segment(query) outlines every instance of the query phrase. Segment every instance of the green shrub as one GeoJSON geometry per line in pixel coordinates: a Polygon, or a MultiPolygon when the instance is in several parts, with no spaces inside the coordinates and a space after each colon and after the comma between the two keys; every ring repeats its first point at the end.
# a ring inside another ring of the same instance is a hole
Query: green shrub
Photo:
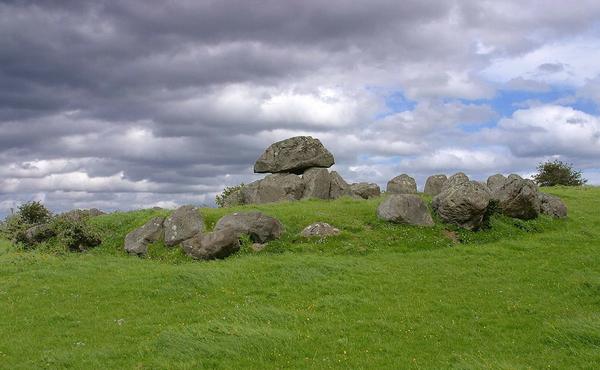
{"type": "Polygon", "coordinates": [[[239,192],[245,186],[243,182],[240,185],[228,187],[225,188],[222,193],[217,195],[215,199],[216,204],[220,207],[223,207],[235,205],[239,205],[238,202],[228,200],[233,194],[239,192]]]}
{"type": "Polygon", "coordinates": [[[46,222],[51,218],[52,214],[41,202],[37,201],[32,201],[23,204],[19,207],[17,213],[20,217],[23,222],[30,225],[34,225],[46,222]]]}
{"type": "Polygon", "coordinates": [[[558,185],[571,186],[580,186],[585,184],[588,181],[582,177],[582,172],[573,169],[572,165],[558,160],[553,161],[548,161],[539,164],[537,168],[538,173],[533,176],[534,181],[541,186],[554,186],[558,185]]]}
{"type": "Polygon", "coordinates": [[[52,222],[50,226],[56,236],[57,243],[64,246],[69,250],[74,251],[83,251],[89,248],[97,246],[101,243],[99,233],[84,220],[77,220],[65,217],[57,217],[52,222]]]}

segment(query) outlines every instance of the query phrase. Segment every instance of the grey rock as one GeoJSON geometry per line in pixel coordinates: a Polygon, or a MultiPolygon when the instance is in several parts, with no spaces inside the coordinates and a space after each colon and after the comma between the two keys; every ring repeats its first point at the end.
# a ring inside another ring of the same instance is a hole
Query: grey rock
{"type": "Polygon", "coordinates": [[[432,204],[434,210],[444,222],[454,224],[467,229],[476,230],[480,228],[483,224],[486,211],[491,199],[491,195],[489,189],[482,184],[474,181],[455,181],[454,185],[447,188],[441,193],[434,197],[432,204]]]}
{"type": "Polygon", "coordinates": [[[373,183],[360,182],[362,183],[354,183],[350,185],[350,189],[352,194],[364,199],[368,199],[376,197],[379,197],[381,193],[378,184],[373,183]]]}
{"type": "Polygon", "coordinates": [[[104,212],[95,208],[89,209],[77,209],[66,212],[58,216],[72,221],[82,221],[87,219],[91,217],[95,217],[106,214],[104,212]]]}
{"type": "Polygon", "coordinates": [[[240,248],[239,237],[235,230],[229,228],[225,228],[208,233],[198,234],[190,239],[185,240],[182,244],[182,248],[187,255],[195,259],[201,259],[205,260],[216,259],[221,259],[229,256],[237,252],[240,248]]]}
{"type": "Polygon", "coordinates": [[[242,193],[244,204],[257,204],[275,202],[286,200],[298,200],[303,197],[305,185],[303,179],[298,175],[286,173],[270,174],[263,179],[249,184],[242,188],[242,193]]]}
{"type": "Polygon", "coordinates": [[[284,228],[282,224],[275,218],[265,215],[260,212],[241,212],[222,217],[217,223],[214,228],[215,231],[226,229],[233,230],[239,236],[244,234],[249,235],[253,242],[260,243],[264,243],[279,238],[283,234],[284,228]]]}
{"type": "Polygon", "coordinates": [[[443,174],[433,175],[428,177],[426,181],[424,189],[424,193],[433,196],[437,195],[441,192],[444,185],[448,180],[447,176],[443,174]]]}
{"type": "Polygon", "coordinates": [[[468,182],[470,181],[467,175],[462,172],[459,172],[449,177],[442,187],[442,192],[449,188],[459,184],[461,183],[468,182]]]}
{"type": "Polygon", "coordinates": [[[415,180],[411,177],[406,174],[402,174],[397,176],[390,180],[387,184],[386,192],[394,194],[417,194],[417,188],[415,180]]]}
{"type": "Polygon", "coordinates": [[[526,220],[536,218],[540,212],[540,205],[539,191],[537,186],[532,180],[524,179],[517,175],[510,174],[503,185],[493,193],[493,197],[498,203],[498,205],[503,214],[507,216],[526,220]]]}
{"type": "Polygon", "coordinates": [[[339,235],[340,234],[340,230],[334,227],[327,223],[322,222],[318,222],[310,225],[303,229],[300,235],[307,238],[314,237],[323,237],[339,235]]]}
{"type": "Polygon", "coordinates": [[[56,234],[55,230],[48,224],[39,224],[41,225],[36,225],[29,228],[25,231],[25,242],[29,245],[33,245],[42,242],[55,236],[56,234]]]}
{"type": "Polygon", "coordinates": [[[147,253],[147,245],[160,240],[163,235],[163,227],[164,217],[154,217],[140,227],[127,234],[125,238],[125,249],[129,254],[144,255],[147,253]]]}
{"type": "Polygon", "coordinates": [[[377,214],[380,219],[396,223],[412,225],[427,226],[429,227],[434,226],[434,222],[426,205],[418,195],[410,194],[393,194],[385,199],[379,206],[377,209],[377,214]]]}
{"type": "Polygon", "coordinates": [[[287,172],[300,174],[306,169],[312,167],[322,167],[326,168],[331,167],[334,163],[334,157],[323,145],[319,140],[308,136],[293,137],[273,144],[257,159],[254,168],[254,173],[272,173],[287,172]]]}
{"type": "Polygon", "coordinates": [[[178,208],[166,218],[164,222],[165,238],[165,245],[169,246],[173,246],[177,245],[183,241],[190,238],[203,231],[204,225],[203,219],[199,212],[199,208],[191,205],[185,205],[178,208]]]}
{"type": "Polygon", "coordinates": [[[330,191],[329,195],[330,199],[336,199],[343,196],[351,196],[352,192],[350,186],[335,170],[330,173],[330,191]]]}
{"type": "Polygon", "coordinates": [[[330,195],[331,182],[331,178],[329,173],[327,169],[323,168],[310,168],[304,172],[302,177],[304,182],[304,189],[303,198],[306,199],[312,198],[321,199],[329,199],[330,195]]]}
{"type": "Polygon", "coordinates": [[[567,216],[567,208],[563,201],[559,197],[552,195],[540,192],[539,194],[540,202],[540,207],[541,213],[557,218],[563,218],[567,216]]]}
{"type": "Polygon", "coordinates": [[[487,178],[487,184],[488,188],[492,191],[492,193],[496,192],[498,190],[506,183],[507,179],[504,175],[500,174],[496,174],[491,176],[487,178]]]}

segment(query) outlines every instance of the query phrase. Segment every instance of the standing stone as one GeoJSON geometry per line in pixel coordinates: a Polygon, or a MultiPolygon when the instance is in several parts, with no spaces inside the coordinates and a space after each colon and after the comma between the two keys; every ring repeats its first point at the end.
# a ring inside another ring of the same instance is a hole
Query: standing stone
{"type": "Polygon", "coordinates": [[[165,238],[165,245],[172,247],[193,236],[203,231],[204,225],[203,219],[199,212],[199,208],[191,205],[185,205],[180,207],[164,220],[165,238]]]}
{"type": "Polygon", "coordinates": [[[488,177],[487,181],[487,185],[491,192],[493,193],[500,189],[506,182],[507,178],[501,174],[496,174],[489,177],[488,177]]]}
{"type": "Polygon", "coordinates": [[[157,241],[163,236],[163,227],[164,217],[154,217],[143,225],[126,235],[124,248],[129,254],[144,255],[147,253],[147,245],[157,241]]]}
{"type": "Polygon", "coordinates": [[[198,234],[192,238],[184,241],[182,245],[184,252],[189,256],[195,259],[201,259],[205,260],[216,259],[221,259],[229,256],[237,252],[240,248],[239,237],[233,229],[227,228],[203,234],[198,234]]]}
{"type": "Polygon", "coordinates": [[[364,199],[368,199],[376,197],[379,197],[381,193],[378,184],[372,183],[360,182],[362,183],[355,183],[350,185],[350,189],[353,195],[357,196],[364,199]]]}
{"type": "Polygon", "coordinates": [[[306,169],[313,167],[321,167],[326,168],[330,167],[335,163],[333,155],[327,150],[319,140],[308,136],[298,136],[277,142],[268,147],[264,153],[259,157],[255,164],[254,169],[254,173],[272,173],[287,172],[300,174],[306,169]]]}
{"type": "Polygon", "coordinates": [[[540,192],[539,195],[541,206],[541,213],[557,218],[563,218],[567,216],[567,208],[563,201],[559,197],[552,195],[540,192]]]}
{"type": "Polygon", "coordinates": [[[286,173],[278,173],[269,175],[262,179],[244,186],[241,191],[244,200],[244,204],[257,204],[275,202],[286,200],[297,200],[301,199],[304,193],[304,189],[305,185],[303,179],[298,175],[286,173]]]}
{"type": "Polygon", "coordinates": [[[449,177],[442,187],[442,192],[445,190],[458,184],[470,181],[467,175],[462,172],[459,172],[449,177]]]}
{"type": "Polygon", "coordinates": [[[427,207],[423,201],[418,195],[408,194],[393,194],[383,201],[379,206],[377,210],[377,214],[380,219],[402,224],[426,226],[430,227],[435,225],[427,207]]]}
{"type": "Polygon", "coordinates": [[[442,174],[434,175],[428,177],[424,189],[424,193],[433,196],[437,195],[441,192],[444,185],[448,180],[446,175],[442,174]]]}
{"type": "Polygon", "coordinates": [[[525,220],[536,218],[540,212],[540,204],[539,191],[537,185],[531,180],[524,179],[517,175],[511,174],[503,185],[498,190],[493,193],[493,198],[498,201],[499,207],[504,215],[525,220]]]}
{"type": "Polygon", "coordinates": [[[483,225],[485,214],[491,198],[490,190],[483,184],[473,181],[457,181],[454,185],[446,189],[434,197],[432,204],[434,210],[444,222],[454,224],[470,230],[477,230],[483,225]]]}
{"type": "Polygon", "coordinates": [[[394,194],[417,194],[417,188],[415,180],[411,177],[406,174],[402,174],[390,180],[387,184],[387,192],[394,194]]]}
{"type": "Polygon", "coordinates": [[[226,229],[231,229],[239,236],[245,234],[249,236],[255,243],[264,243],[278,238],[283,234],[284,228],[282,224],[275,218],[265,215],[260,212],[245,212],[241,213],[236,213],[222,217],[217,223],[214,228],[215,231],[226,229]]]}
{"type": "Polygon", "coordinates": [[[330,186],[330,190],[329,199],[336,199],[343,196],[351,196],[352,192],[350,186],[335,170],[330,173],[330,179],[331,181],[330,186]]]}
{"type": "Polygon", "coordinates": [[[302,178],[304,182],[304,189],[303,198],[306,199],[314,198],[319,199],[329,199],[330,194],[331,182],[331,178],[329,173],[327,169],[323,168],[310,168],[304,172],[302,178]]]}
{"type": "Polygon", "coordinates": [[[318,222],[310,225],[304,228],[300,234],[303,237],[323,237],[339,235],[340,234],[340,230],[334,227],[327,223],[322,222],[318,222]]]}

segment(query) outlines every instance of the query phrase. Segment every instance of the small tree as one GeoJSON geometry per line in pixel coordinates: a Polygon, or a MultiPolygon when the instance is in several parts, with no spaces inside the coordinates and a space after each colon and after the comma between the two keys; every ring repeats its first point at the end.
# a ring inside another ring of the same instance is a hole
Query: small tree
{"type": "Polygon", "coordinates": [[[585,184],[587,180],[583,178],[581,171],[574,170],[572,165],[558,160],[548,161],[540,163],[537,168],[538,173],[533,176],[534,181],[541,186],[554,186],[558,185],[573,186],[580,186],[585,184]]]}
{"type": "Polygon", "coordinates": [[[18,213],[22,220],[24,222],[28,224],[33,225],[41,223],[48,221],[51,217],[51,213],[41,202],[37,201],[31,201],[21,205],[18,209],[18,213]]]}
{"type": "Polygon", "coordinates": [[[239,193],[244,186],[244,183],[241,183],[240,185],[228,187],[225,188],[222,193],[217,195],[215,199],[216,204],[220,207],[225,207],[234,205],[238,205],[238,200],[230,199],[233,195],[234,196],[239,193]]]}

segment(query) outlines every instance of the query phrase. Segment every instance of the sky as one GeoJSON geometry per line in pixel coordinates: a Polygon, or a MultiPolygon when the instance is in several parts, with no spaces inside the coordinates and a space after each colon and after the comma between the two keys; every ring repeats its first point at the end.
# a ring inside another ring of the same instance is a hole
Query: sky
{"type": "Polygon", "coordinates": [[[428,174],[463,172],[478,180],[495,173],[531,175],[540,161],[559,159],[573,164],[593,184],[600,184],[600,1],[509,0],[501,1],[470,0],[404,1],[303,0],[171,1],[137,0],[109,1],[15,1],[0,1],[0,216],[24,201],[39,200],[56,212],[69,209],[95,207],[110,211],[185,204],[214,205],[214,198],[223,188],[263,177],[252,173],[253,163],[272,142],[299,135],[318,137],[337,159],[334,168],[349,182],[368,181],[384,186],[389,179],[404,172],[416,178],[421,189],[428,174]]]}

